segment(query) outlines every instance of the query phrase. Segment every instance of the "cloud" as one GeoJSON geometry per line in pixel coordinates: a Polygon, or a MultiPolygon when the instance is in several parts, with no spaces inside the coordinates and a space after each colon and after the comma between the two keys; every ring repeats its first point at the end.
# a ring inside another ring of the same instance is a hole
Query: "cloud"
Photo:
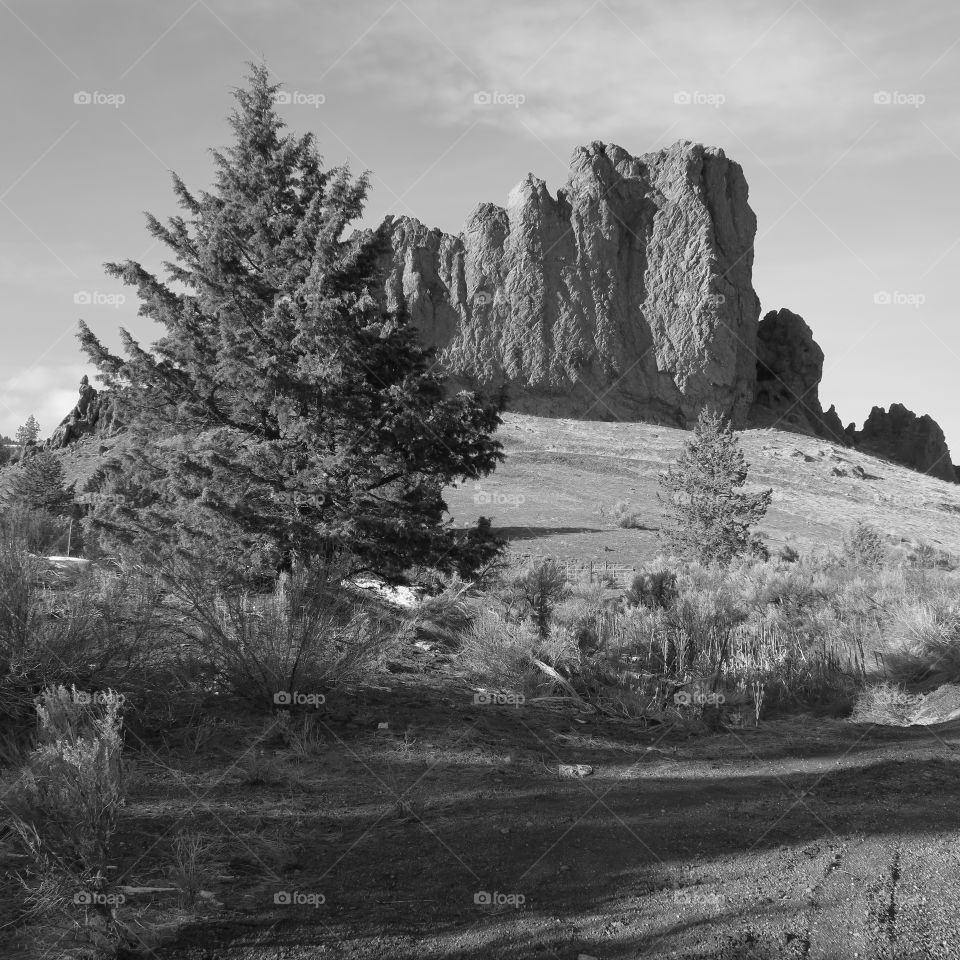
{"type": "Polygon", "coordinates": [[[48,437],[56,426],[77,402],[77,386],[82,375],[94,373],[87,364],[72,363],[60,365],[39,365],[17,373],[0,382],[0,432],[11,437],[17,428],[32,414],[40,423],[42,437],[48,437]]]}
{"type": "MultiPolygon", "coordinates": [[[[905,152],[929,148],[903,132],[918,120],[917,110],[875,105],[874,93],[897,89],[926,96],[924,119],[939,128],[955,130],[954,109],[947,85],[950,75],[928,70],[938,54],[916,31],[904,31],[900,18],[854,18],[832,7],[820,11],[802,0],[777,8],[749,1],[723,6],[721,17],[715,4],[694,0],[669,5],[605,0],[555,0],[548,4],[513,4],[498,0],[480,5],[458,5],[456,17],[447,16],[447,0],[410,0],[396,4],[380,22],[368,16],[369,33],[331,73],[333,80],[360,93],[420,112],[440,126],[488,125],[549,143],[612,139],[637,152],[683,137],[731,146],[739,140],[755,152],[773,158],[822,158],[824,143],[844,143],[877,124],[870,147],[898,146],[895,158],[882,149],[872,155],[872,162],[899,162],[905,152]],[[501,93],[501,103],[475,104],[476,93],[501,93]]],[[[928,34],[934,27],[928,14],[923,25],[928,34]]]]}

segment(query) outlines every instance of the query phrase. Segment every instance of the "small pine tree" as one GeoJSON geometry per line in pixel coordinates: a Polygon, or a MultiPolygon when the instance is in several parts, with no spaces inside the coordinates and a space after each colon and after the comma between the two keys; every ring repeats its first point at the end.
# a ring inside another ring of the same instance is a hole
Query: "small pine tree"
{"type": "Polygon", "coordinates": [[[870,524],[859,520],[846,534],[843,541],[843,556],[846,563],[852,566],[861,566],[871,568],[877,568],[883,565],[887,556],[887,550],[882,536],[877,529],[870,524]]]}
{"type": "Polygon", "coordinates": [[[16,443],[22,448],[31,444],[35,444],[39,436],[40,428],[39,423],[33,415],[30,415],[25,423],[20,426],[17,430],[15,436],[16,443]]]}
{"type": "Polygon", "coordinates": [[[681,557],[705,563],[727,564],[735,557],[747,553],[762,553],[762,545],[752,529],[764,516],[772,498],[772,489],[751,493],[743,490],[749,468],[742,450],[727,421],[721,414],[705,410],[699,416],[692,439],[686,443],[682,454],[660,479],[663,494],[659,497],[668,512],[668,519],[660,533],[669,548],[681,557]]]}
{"type": "Polygon", "coordinates": [[[10,499],[13,503],[37,510],[44,510],[54,515],[64,517],[69,515],[74,501],[73,494],[67,486],[63,467],[58,457],[49,451],[40,451],[22,461],[13,474],[10,485],[10,499]]]}
{"type": "Polygon", "coordinates": [[[467,390],[450,396],[444,376],[405,313],[385,310],[380,266],[388,240],[383,230],[343,232],[362,215],[369,178],[353,179],[346,168],[324,169],[312,137],[284,134],[267,68],[255,66],[230,121],[236,140],[227,150],[212,152],[217,172],[213,191],[194,194],[175,176],[174,189],[183,213],[164,224],[148,215],[148,231],[173,253],[163,280],[134,262],[107,265],[107,272],[138,289],[141,315],[163,324],[165,335],[148,351],[121,330],[126,357],[115,356],[81,323],[80,343],[115,394],[133,440],[114,472],[115,489],[126,497],[124,504],[95,505],[90,522],[110,546],[156,557],[209,551],[262,572],[321,557],[397,577],[414,563],[466,571],[490,560],[500,548],[486,521],[467,532],[454,530],[445,515],[444,486],[488,474],[503,457],[492,434],[500,423],[501,398],[487,399],[467,390]]]}

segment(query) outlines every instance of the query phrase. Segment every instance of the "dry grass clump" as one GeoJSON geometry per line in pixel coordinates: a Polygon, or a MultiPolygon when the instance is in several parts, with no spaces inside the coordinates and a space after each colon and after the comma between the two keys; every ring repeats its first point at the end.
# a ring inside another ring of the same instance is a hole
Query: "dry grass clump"
{"type": "Polygon", "coordinates": [[[946,683],[960,682],[960,602],[953,596],[937,592],[922,598],[903,601],[894,608],[885,626],[884,634],[887,646],[884,661],[888,675],[898,682],[930,688],[946,683]]]}
{"type": "Polygon", "coordinates": [[[22,850],[29,856],[28,865],[19,878],[26,892],[26,903],[30,913],[74,919],[82,915],[84,930],[100,945],[120,939],[117,909],[123,898],[111,890],[107,872],[113,856],[112,844],[125,794],[121,711],[122,699],[115,691],[102,691],[95,697],[58,685],[44,690],[35,707],[38,717],[38,741],[6,800],[11,828],[22,850]]]}
{"type": "Polygon", "coordinates": [[[867,723],[902,726],[909,724],[924,699],[923,695],[909,693],[901,685],[882,682],[867,686],[857,696],[850,719],[858,723],[867,723]]]}

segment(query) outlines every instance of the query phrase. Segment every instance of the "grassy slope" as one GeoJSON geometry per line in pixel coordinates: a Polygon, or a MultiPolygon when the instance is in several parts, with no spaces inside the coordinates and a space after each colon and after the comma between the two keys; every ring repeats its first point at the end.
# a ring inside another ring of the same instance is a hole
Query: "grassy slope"
{"type": "MultiPolygon", "coordinates": [[[[448,504],[458,524],[486,514],[511,538],[512,549],[562,558],[583,558],[632,565],[655,555],[662,510],[656,496],[658,474],[675,458],[690,432],[649,424],[557,420],[507,413],[501,435],[507,459],[489,479],[448,491],[448,504]],[[640,515],[644,529],[620,529],[611,518],[612,507],[619,500],[627,500],[640,515]]],[[[788,538],[802,551],[839,545],[845,530],[859,518],[872,523],[894,540],[923,541],[950,552],[960,554],[960,487],[822,440],[773,429],[752,429],[738,434],[751,468],[751,483],[774,489],[773,504],[761,529],[774,551],[788,538]],[[852,470],[859,465],[869,476],[859,479],[852,470]]]]}
{"type": "MultiPolygon", "coordinates": [[[[617,423],[544,418],[508,413],[500,433],[507,459],[491,477],[447,491],[448,504],[457,524],[472,521],[481,515],[491,516],[496,527],[509,536],[513,550],[561,558],[590,559],[631,566],[657,554],[657,531],[663,514],[656,496],[658,471],[665,469],[691,434],[686,431],[644,423],[617,423]],[[616,501],[625,499],[640,514],[644,529],[620,529],[610,516],[616,501]]],[[[775,429],[751,429],[738,434],[751,466],[751,482],[774,490],[774,502],[761,529],[774,551],[789,538],[801,551],[839,545],[845,530],[858,518],[870,521],[894,540],[922,541],[960,556],[960,487],[828,442],[775,429]],[[860,480],[852,472],[858,465],[869,476],[860,480]]],[[[92,438],[61,452],[67,477],[80,489],[101,458],[123,442],[122,437],[92,438]]]]}

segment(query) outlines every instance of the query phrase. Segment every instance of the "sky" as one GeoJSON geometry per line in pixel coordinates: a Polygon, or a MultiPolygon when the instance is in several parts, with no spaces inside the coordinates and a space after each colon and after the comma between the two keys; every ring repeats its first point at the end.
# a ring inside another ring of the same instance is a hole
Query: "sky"
{"type": "Polygon", "coordinates": [[[10,434],[32,413],[46,436],[73,405],[80,375],[93,372],[74,340],[80,317],[113,346],[121,325],[148,344],[161,332],[138,314],[135,292],[104,275],[102,263],[132,259],[157,270],[165,256],[145,231],[144,210],[163,218],[178,212],[169,184],[172,169],[195,191],[211,185],[210,149],[230,142],[225,119],[250,61],[264,61],[290,96],[279,108],[292,130],[314,132],[326,162],[371,171],[373,179],[364,225],[403,213],[456,234],[478,202],[504,203],[511,188],[532,171],[554,192],[565,184],[572,149],[598,139],[643,154],[685,138],[720,147],[743,167],[758,220],[753,281],[764,311],[787,307],[806,318],[826,356],[820,400],[860,426],[872,407],[898,402],[941,423],[956,460],[960,458],[960,406],[954,402],[954,381],[960,362],[954,279],[960,275],[960,6],[951,2],[829,2],[825,0],[489,0],[150,0],[0,0],[0,114],[4,133],[0,161],[0,282],[3,292],[3,339],[0,351],[0,432],[10,434]]]}

